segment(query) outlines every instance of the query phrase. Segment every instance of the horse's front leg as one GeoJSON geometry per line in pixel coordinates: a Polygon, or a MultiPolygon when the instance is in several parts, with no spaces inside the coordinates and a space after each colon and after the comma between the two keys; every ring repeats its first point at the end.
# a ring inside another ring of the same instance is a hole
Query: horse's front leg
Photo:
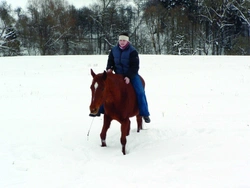
{"type": "Polygon", "coordinates": [[[128,119],[122,122],[121,123],[121,136],[120,140],[122,147],[122,152],[125,156],[126,152],[126,145],[127,139],[126,141],[126,136],[129,135],[130,127],[130,120],[128,119]]]}
{"type": "Polygon", "coordinates": [[[101,141],[101,145],[102,147],[106,147],[107,146],[106,143],[106,134],[108,129],[109,129],[112,119],[108,116],[104,114],[104,117],[102,130],[100,134],[101,141]]]}

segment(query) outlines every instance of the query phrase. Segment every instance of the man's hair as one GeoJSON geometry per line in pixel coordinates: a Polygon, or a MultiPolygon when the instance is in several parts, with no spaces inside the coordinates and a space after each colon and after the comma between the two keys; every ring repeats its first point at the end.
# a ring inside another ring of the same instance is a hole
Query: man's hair
{"type": "Polygon", "coordinates": [[[129,36],[128,32],[121,32],[119,35],[119,36],[122,35],[129,37],[129,36]]]}

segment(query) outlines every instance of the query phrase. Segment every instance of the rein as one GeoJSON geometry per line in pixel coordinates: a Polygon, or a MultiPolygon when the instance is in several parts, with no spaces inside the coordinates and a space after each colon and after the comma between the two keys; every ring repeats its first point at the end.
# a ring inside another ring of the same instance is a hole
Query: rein
{"type": "Polygon", "coordinates": [[[89,136],[90,132],[94,119],[94,117],[93,117],[88,131],[87,136],[87,140],[89,140],[89,136]]]}

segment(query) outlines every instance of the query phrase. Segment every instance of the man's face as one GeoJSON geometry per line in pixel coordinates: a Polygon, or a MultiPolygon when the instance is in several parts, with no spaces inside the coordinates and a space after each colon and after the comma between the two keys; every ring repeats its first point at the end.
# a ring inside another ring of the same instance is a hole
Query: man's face
{"type": "Polygon", "coordinates": [[[119,44],[122,48],[123,47],[129,42],[126,40],[119,40],[119,44]]]}

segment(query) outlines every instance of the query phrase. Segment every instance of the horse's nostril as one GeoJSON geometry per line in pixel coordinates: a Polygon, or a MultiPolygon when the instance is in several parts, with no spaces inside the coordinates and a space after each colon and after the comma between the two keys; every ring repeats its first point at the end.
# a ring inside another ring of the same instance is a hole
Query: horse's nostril
{"type": "Polygon", "coordinates": [[[96,107],[95,109],[94,107],[92,110],[91,108],[91,113],[96,113],[97,111],[96,107]]]}

